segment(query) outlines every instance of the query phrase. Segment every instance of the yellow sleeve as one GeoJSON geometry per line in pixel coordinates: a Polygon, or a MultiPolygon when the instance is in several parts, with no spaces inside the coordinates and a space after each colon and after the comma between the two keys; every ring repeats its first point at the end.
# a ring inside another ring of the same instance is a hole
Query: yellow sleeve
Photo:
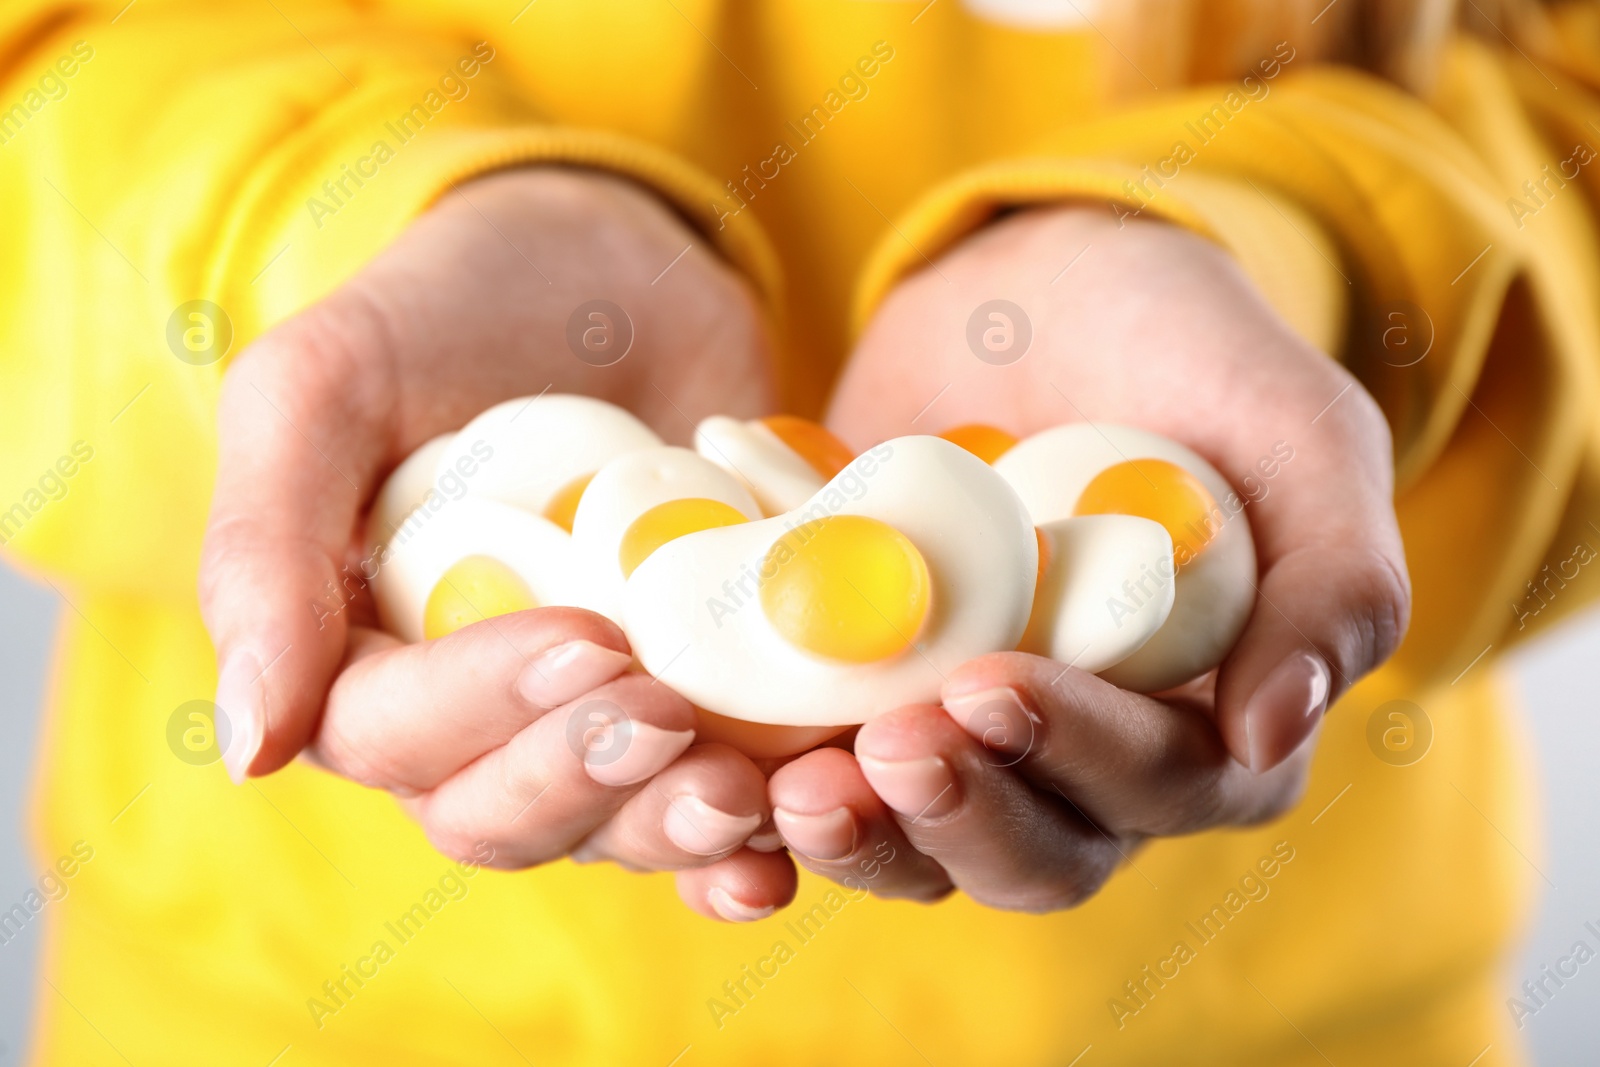
{"type": "MultiPolygon", "coordinates": [[[[1507,209],[1530,240],[1565,248],[1576,244],[1600,205],[1600,46],[1600,5],[1571,3],[1554,11],[1561,47],[1553,58],[1539,57],[1537,64],[1517,56],[1503,57],[1504,73],[1534,124],[1543,147],[1540,157],[1507,178],[1507,209]]],[[[1508,610],[1501,648],[1541,632],[1577,610],[1600,600],[1600,419],[1590,418],[1583,430],[1584,451],[1557,531],[1508,610]]],[[[1581,249],[1556,275],[1557,281],[1571,283],[1571,300],[1580,307],[1595,299],[1597,270],[1582,262],[1581,249]]],[[[1469,137],[1480,139],[1487,133],[1480,126],[1462,124],[1469,137]]],[[[1464,99],[1458,109],[1469,122],[1474,111],[1464,99]]]]}
{"type": "Polygon", "coordinates": [[[0,203],[7,205],[0,243],[0,371],[8,417],[0,421],[0,543],[27,563],[106,588],[161,595],[190,587],[215,458],[214,399],[226,358],[269,327],[326,294],[394,239],[410,220],[461,181],[494,169],[544,161],[604,168],[632,177],[661,194],[770,295],[776,262],[752,218],[716,218],[717,183],[658,147],[609,131],[556,125],[524,94],[489,40],[336,8],[291,19],[276,5],[184,2],[105,7],[92,16],[73,4],[17,5],[0,17],[0,203]]]}
{"type": "Polygon", "coordinates": [[[1594,221],[1577,196],[1559,208],[1564,238],[1532,240],[1506,207],[1506,171],[1538,175],[1545,151],[1495,56],[1479,44],[1453,45],[1436,99],[1421,102],[1376,79],[1337,68],[1282,69],[1276,76],[1168,94],[1054,134],[1027,156],[966,172],[921,197],[869,260],[857,292],[858,326],[896,280],[1000,211],[1024,204],[1069,200],[1105,204],[1120,218],[1157,218],[1190,228],[1226,246],[1298,332],[1346,364],[1380,402],[1394,431],[1400,515],[1418,606],[1396,669],[1419,681],[1454,673],[1502,636],[1525,586],[1555,537],[1594,422],[1600,354],[1594,221]]]}

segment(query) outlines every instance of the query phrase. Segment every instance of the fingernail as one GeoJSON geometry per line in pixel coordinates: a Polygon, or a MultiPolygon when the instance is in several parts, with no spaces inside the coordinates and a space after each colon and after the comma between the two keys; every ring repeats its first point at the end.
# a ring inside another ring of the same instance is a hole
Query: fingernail
{"type": "Polygon", "coordinates": [[[1040,732],[1041,723],[1036,716],[1029,712],[1018,692],[1008,686],[946,698],[944,706],[955,722],[989,749],[1019,756],[1024,755],[1031,750],[1040,732]]]}
{"type": "Polygon", "coordinates": [[[910,760],[892,761],[859,755],[859,761],[871,786],[888,805],[899,813],[915,820],[939,818],[955,809],[961,800],[950,766],[941,758],[933,756],[910,760]]]}
{"type": "Polygon", "coordinates": [[[1310,735],[1326,708],[1330,689],[1330,670],[1320,655],[1302,650],[1291,654],[1267,676],[1247,703],[1244,718],[1249,754],[1250,770],[1261,775],[1279,764],[1310,735]]]}
{"type": "Polygon", "coordinates": [[[855,850],[857,839],[856,819],[849,808],[842,806],[822,814],[802,814],[779,808],[774,810],[774,821],[791,848],[809,858],[821,861],[841,860],[855,850]]]}
{"type": "Polygon", "coordinates": [[[783,839],[778,829],[769,821],[750,836],[746,843],[748,847],[755,851],[767,853],[775,853],[784,847],[783,839]]]}
{"type": "Polygon", "coordinates": [[[775,907],[755,908],[738,901],[722,887],[712,887],[708,893],[708,900],[713,910],[726,921],[738,923],[758,921],[773,914],[775,907]]]}
{"type": "Polygon", "coordinates": [[[602,785],[620,787],[643,782],[666,768],[688,748],[694,739],[694,731],[669,731],[632,718],[603,726],[597,733],[594,744],[586,747],[584,755],[585,768],[591,779],[602,785]]]}
{"type": "Polygon", "coordinates": [[[215,702],[225,717],[230,733],[223,760],[230,777],[236,784],[243,784],[247,777],[249,767],[261,748],[264,738],[264,711],[262,707],[260,680],[262,669],[260,658],[251,651],[241,650],[231,653],[220,671],[215,702]]]}
{"type": "Polygon", "coordinates": [[[551,709],[567,703],[621,674],[631,661],[630,655],[584,640],[573,640],[546,650],[525,666],[517,678],[516,689],[522,697],[537,707],[551,709]]]}
{"type": "Polygon", "coordinates": [[[693,795],[683,794],[672,798],[665,813],[663,827],[667,838],[684,851],[701,856],[715,855],[729,850],[745,842],[764,820],[761,815],[736,816],[716,808],[693,795]]]}

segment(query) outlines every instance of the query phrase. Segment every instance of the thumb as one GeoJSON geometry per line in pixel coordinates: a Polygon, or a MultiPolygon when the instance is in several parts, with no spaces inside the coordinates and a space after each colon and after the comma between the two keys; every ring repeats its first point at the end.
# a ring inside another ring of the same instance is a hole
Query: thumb
{"type": "Polygon", "coordinates": [[[1216,722],[1231,755],[1259,775],[1280,764],[1312,734],[1331,702],[1393,654],[1408,627],[1411,596],[1404,551],[1393,504],[1392,444],[1388,426],[1375,401],[1342,371],[1349,397],[1299,432],[1301,440],[1294,453],[1298,472],[1253,505],[1252,529],[1262,570],[1253,613],[1242,636],[1220,669],[1216,691],[1216,722]]]}
{"type": "Polygon", "coordinates": [[[217,716],[226,726],[224,761],[235,782],[279,768],[293,758],[312,737],[332,679],[344,655],[349,620],[344,608],[362,581],[343,566],[359,514],[386,451],[379,413],[391,408],[379,391],[386,376],[373,372],[374,361],[382,357],[376,313],[357,301],[336,296],[258,340],[235,360],[225,376],[219,400],[219,453],[217,477],[202,555],[199,587],[202,613],[218,656],[217,716]]]}
{"type": "Polygon", "coordinates": [[[1403,569],[1378,550],[1348,545],[1299,548],[1275,561],[1261,579],[1253,615],[1242,638],[1220,672],[1217,688],[1217,723],[1231,754],[1259,775],[1285,760],[1312,732],[1332,701],[1391,655],[1405,631],[1410,589],[1403,569]]]}

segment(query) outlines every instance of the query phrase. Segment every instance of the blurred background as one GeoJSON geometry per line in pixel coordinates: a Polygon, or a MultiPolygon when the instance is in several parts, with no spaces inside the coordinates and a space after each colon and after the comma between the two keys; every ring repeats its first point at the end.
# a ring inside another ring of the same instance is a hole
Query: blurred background
{"type": "MultiPolygon", "coordinates": [[[[1600,949],[1600,938],[1584,928],[1587,922],[1600,930],[1600,780],[1593,763],[1600,750],[1600,708],[1595,677],[1600,660],[1600,608],[1586,613],[1512,654],[1509,664],[1522,695],[1526,724],[1534,744],[1545,819],[1545,840],[1506,842],[1538,867],[1543,895],[1527,939],[1506,966],[1505,997],[1526,997],[1521,985],[1542,980],[1555,994],[1523,1021],[1522,1034],[1538,1067],[1596,1064],[1600,1053],[1600,959],[1583,966],[1559,988],[1541,972],[1569,954],[1578,940],[1600,949]]],[[[23,824],[55,620],[62,603],[48,586],[29,580],[0,562],[0,720],[7,729],[0,749],[0,900],[8,907],[34,885],[42,869],[29,850],[23,824]]],[[[0,945],[0,1067],[25,1062],[27,1029],[35,994],[33,972],[39,949],[40,923],[29,923],[18,936],[0,945]]]]}

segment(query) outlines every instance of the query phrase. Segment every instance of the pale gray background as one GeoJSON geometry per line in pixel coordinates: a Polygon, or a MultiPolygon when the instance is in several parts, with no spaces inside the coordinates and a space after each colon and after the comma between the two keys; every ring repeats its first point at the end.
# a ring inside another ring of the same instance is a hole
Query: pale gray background
{"type": "MultiPolygon", "coordinates": [[[[1548,817],[1547,840],[1542,852],[1534,842],[1516,842],[1556,888],[1546,887],[1530,938],[1510,966],[1506,994],[1565,954],[1579,937],[1595,942],[1582,928],[1586,920],[1600,926],[1600,841],[1594,822],[1600,815],[1600,777],[1594,764],[1600,753],[1600,701],[1596,701],[1595,668],[1600,665],[1600,611],[1592,611],[1515,655],[1515,668],[1523,689],[1542,774],[1543,800],[1548,817]]],[[[0,745],[0,901],[19,899],[38,874],[21,832],[21,807],[29,782],[50,639],[59,602],[49,588],[26,580],[0,563],[0,722],[6,725],[6,743],[0,745]]],[[[1594,1064],[1600,1044],[1600,959],[1585,966],[1533,1017],[1525,1021],[1524,1032],[1539,1067],[1594,1064]]],[[[20,1063],[34,994],[32,968],[37,953],[39,924],[33,923],[20,938],[0,947],[0,1067],[20,1063]]]]}
{"type": "MultiPolygon", "coordinates": [[[[0,722],[5,740],[0,745],[0,900],[11,902],[21,899],[40,873],[28,849],[22,822],[23,804],[31,780],[50,641],[59,602],[48,586],[25,579],[0,561],[0,722]]],[[[14,939],[0,946],[0,1067],[21,1063],[34,992],[32,972],[38,949],[40,923],[32,922],[14,939]]]]}

